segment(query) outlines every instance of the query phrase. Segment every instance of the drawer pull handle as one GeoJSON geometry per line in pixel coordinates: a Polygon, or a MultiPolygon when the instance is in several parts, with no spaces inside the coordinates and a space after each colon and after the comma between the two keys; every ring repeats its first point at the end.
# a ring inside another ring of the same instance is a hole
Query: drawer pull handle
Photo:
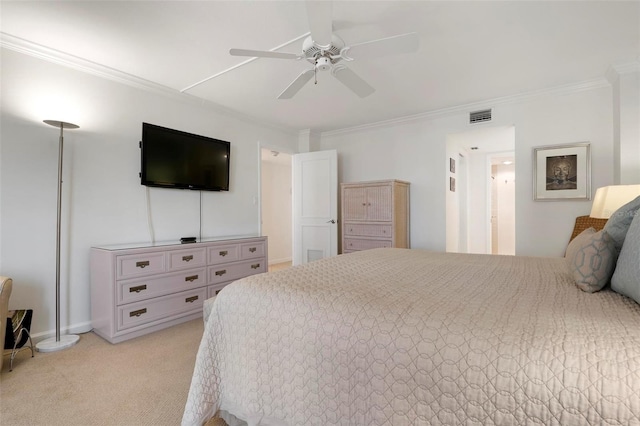
{"type": "Polygon", "coordinates": [[[215,274],[217,276],[221,276],[225,274],[226,274],[227,271],[225,270],[219,270],[221,271],[216,271],[215,274]]]}
{"type": "Polygon", "coordinates": [[[138,261],[140,262],[136,262],[136,267],[143,268],[144,268],[150,265],[150,262],[148,261],[138,261]]]}
{"type": "Polygon", "coordinates": [[[249,252],[253,253],[256,252],[257,248],[256,250],[256,247],[251,247],[250,249],[249,247],[249,252]]]}
{"type": "Polygon", "coordinates": [[[251,267],[253,269],[258,269],[260,267],[260,263],[256,263],[258,264],[252,264],[251,267]]]}
{"type": "Polygon", "coordinates": [[[185,281],[193,282],[194,281],[198,279],[198,275],[191,275],[193,276],[189,276],[185,277],[185,281]]]}
{"type": "Polygon", "coordinates": [[[219,254],[220,256],[225,257],[227,254],[228,256],[228,251],[226,250],[222,251],[220,251],[219,254]]]}
{"type": "Polygon", "coordinates": [[[192,303],[198,300],[199,298],[199,296],[193,296],[185,299],[185,302],[188,303],[192,303]]]}
{"type": "Polygon", "coordinates": [[[132,292],[139,293],[142,291],[147,289],[147,285],[138,285],[140,286],[131,287],[129,290],[129,292],[132,292]]]}
{"type": "Polygon", "coordinates": [[[222,289],[220,289],[216,291],[215,294],[216,295],[218,295],[222,289]]]}
{"type": "Polygon", "coordinates": [[[183,261],[188,262],[192,260],[193,260],[193,255],[189,255],[187,256],[183,256],[182,259],[183,261]]]}
{"type": "Polygon", "coordinates": [[[131,311],[129,314],[130,317],[139,317],[147,312],[147,309],[145,308],[134,311],[131,311]]]}

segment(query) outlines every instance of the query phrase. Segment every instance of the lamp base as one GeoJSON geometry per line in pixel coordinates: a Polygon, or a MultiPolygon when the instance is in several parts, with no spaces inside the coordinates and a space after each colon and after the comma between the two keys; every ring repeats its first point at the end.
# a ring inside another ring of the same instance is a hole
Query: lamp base
{"type": "Polygon", "coordinates": [[[61,350],[66,349],[76,344],[79,340],[79,335],[64,335],[60,336],[60,340],[57,342],[55,337],[49,338],[39,342],[36,345],[36,350],[39,352],[53,352],[61,350]]]}

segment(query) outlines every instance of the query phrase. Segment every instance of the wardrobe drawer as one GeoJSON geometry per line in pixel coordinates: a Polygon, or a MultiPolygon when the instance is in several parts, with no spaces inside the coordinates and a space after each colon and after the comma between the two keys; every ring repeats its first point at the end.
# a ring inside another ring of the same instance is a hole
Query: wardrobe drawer
{"type": "Polygon", "coordinates": [[[252,243],[244,244],[240,245],[241,255],[241,259],[248,259],[262,257],[265,255],[265,243],[262,241],[252,243]]]}
{"type": "Polygon", "coordinates": [[[206,299],[206,286],[198,289],[183,292],[125,305],[118,307],[117,314],[118,322],[117,326],[118,330],[123,330],[155,321],[160,320],[169,320],[178,315],[197,312],[202,310],[204,300],[206,299]]]}
{"type": "Polygon", "coordinates": [[[116,265],[117,270],[116,275],[116,279],[132,278],[138,276],[150,275],[163,272],[165,271],[165,257],[164,252],[157,252],[153,253],[117,256],[116,265]]]}
{"type": "Polygon", "coordinates": [[[238,244],[234,244],[232,245],[221,245],[208,248],[208,254],[209,264],[217,264],[221,263],[232,262],[240,259],[240,253],[238,244]]]}
{"type": "Polygon", "coordinates": [[[345,226],[345,235],[361,236],[376,237],[392,237],[392,228],[391,224],[354,224],[346,223],[345,226]]]}
{"type": "Polygon", "coordinates": [[[206,284],[206,268],[203,268],[151,277],[144,279],[137,278],[137,279],[121,281],[117,282],[117,297],[116,304],[119,305],[147,299],[181,291],[193,289],[202,286],[206,284]]]}
{"type": "Polygon", "coordinates": [[[191,268],[201,267],[206,265],[206,248],[194,248],[187,250],[177,250],[168,252],[168,271],[172,271],[191,268]]]}
{"type": "Polygon", "coordinates": [[[259,273],[266,272],[266,259],[262,258],[254,260],[236,263],[237,264],[225,265],[221,265],[209,267],[208,274],[209,275],[208,284],[217,284],[247,276],[259,273]]]}
{"type": "Polygon", "coordinates": [[[391,240],[360,239],[346,238],[345,237],[343,250],[345,251],[364,250],[376,248],[392,247],[392,243],[391,240]]]}

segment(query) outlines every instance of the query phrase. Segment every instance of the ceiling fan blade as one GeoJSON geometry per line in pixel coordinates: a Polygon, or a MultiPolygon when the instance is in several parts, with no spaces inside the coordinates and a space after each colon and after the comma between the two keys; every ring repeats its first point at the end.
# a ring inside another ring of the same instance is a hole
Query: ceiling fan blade
{"type": "Polygon", "coordinates": [[[411,53],[417,51],[419,46],[419,38],[417,33],[413,32],[370,41],[352,45],[345,49],[345,55],[349,59],[353,59],[384,56],[393,54],[406,53],[411,53]]]}
{"type": "Polygon", "coordinates": [[[315,72],[314,70],[306,70],[299,75],[278,97],[278,99],[289,99],[293,97],[313,76],[315,72]]]}
{"type": "Polygon", "coordinates": [[[331,45],[332,33],[332,7],[333,5],[331,1],[308,0],[306,2],[307,12],[311,37],[315,44],[320,48],[327,48],[331,45]]]}
{"type": "Polygon", "coordinates": [[[267,58],[288,59],[299,59],[302,57],[298,54],[268,51],[253,50],[243,49],[230,49],[229,53],[233,56],[238,56],[261,57],[267,58]]]}
{"type": "Polygon", "coordinates": [[[342,65],[337,65],[332,70],[332,75],[356,94],[362,98],[366,97],[373,93],[376,90],[350,69],[342,65]]]}

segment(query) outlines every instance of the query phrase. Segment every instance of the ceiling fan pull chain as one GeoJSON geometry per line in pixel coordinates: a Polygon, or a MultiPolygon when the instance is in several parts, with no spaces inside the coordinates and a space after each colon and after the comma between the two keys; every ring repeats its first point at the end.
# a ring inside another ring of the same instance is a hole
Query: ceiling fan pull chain
{"type": "Polygon", "coordinates": [[[314,67],[314,84],[317,85],[317,69],[318,68],[314,67]]]}

